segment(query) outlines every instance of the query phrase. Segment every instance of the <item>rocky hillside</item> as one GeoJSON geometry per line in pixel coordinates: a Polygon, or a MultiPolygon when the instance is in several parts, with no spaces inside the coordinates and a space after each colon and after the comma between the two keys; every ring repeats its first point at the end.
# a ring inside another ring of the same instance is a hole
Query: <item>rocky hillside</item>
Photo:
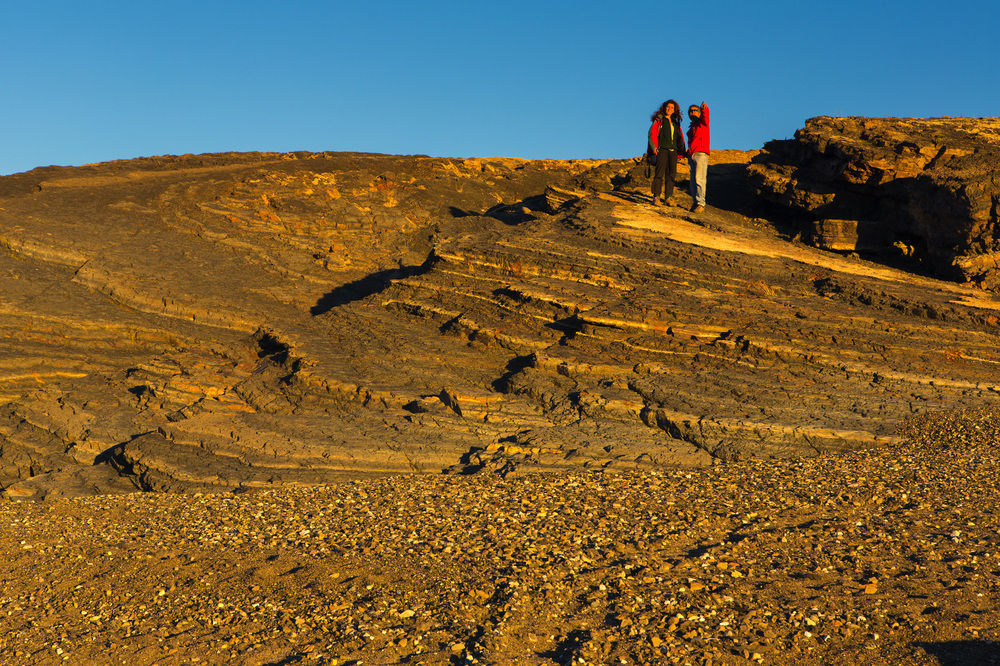
{"type": "Polygon", "coordinates": [[[997,217],[992,122],[816,119],[794,141],[773,143],[747,167],[754,153],[713,152],[707,213],[650,205],[643,165],[633,160],[538,161],[315,153],[159,157],[70,168],[49,167],[0,179],[0,494],[0,511],[0,662],[15,664],[363,663],[464,664],[998,664],[997,447],[1000,440],[1000,301],[990,292],[997,217]]]}
{"type": "Polygon", "coordinates": [[[632,161],[537,161],[338,154],[241,154],[152,158],[72,168],[47,168],[0,179],[0,309],[0,485],[7,497],[26,498],[146,489],[167,491],[311,484],[370,473],[622,469],[707,465],[716,460],[808,454],[892,442],[898,423],[913,413],[1000,401],[997,302],[979,291],[786,242],[767,221],[742,216],[745,153],[716,154],[711,177],[717,207],[702,215],[647,205],[640,168],[632,161]]]}
{"type": "Polygon", "coordinates": [[[827,249],[896,255],[921,262],[927,271],[949,279],[956,279],[993,290],[1000,288],[1000,118],[881,119],[820,117],[809,120],[791,141],[771,141],[748,169],[758,195],[800,216],[816,244],[827,249]]]}

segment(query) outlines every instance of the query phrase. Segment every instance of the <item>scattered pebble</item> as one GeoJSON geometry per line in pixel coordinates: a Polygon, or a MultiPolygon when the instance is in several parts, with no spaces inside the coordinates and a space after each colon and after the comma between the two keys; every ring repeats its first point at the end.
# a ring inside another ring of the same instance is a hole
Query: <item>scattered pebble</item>
{"type": "Polygon", "coordinates": [[[8,664],[33,664],[63,657],[78,664],[112,659],[133,664],[186,662],[441,663],[455,657],[470,663],[936,663],[949,659],[995,655],[992,641],[1000,640],[998,519],[1000,419],[991,412],[965,412],[911,421],[904,446],[793,460],[751,460],[698,470],[532,475],[506,479],[490,476],[408,476],[239,494],[142,494],[0,505],[0,653],[8,664]]]}

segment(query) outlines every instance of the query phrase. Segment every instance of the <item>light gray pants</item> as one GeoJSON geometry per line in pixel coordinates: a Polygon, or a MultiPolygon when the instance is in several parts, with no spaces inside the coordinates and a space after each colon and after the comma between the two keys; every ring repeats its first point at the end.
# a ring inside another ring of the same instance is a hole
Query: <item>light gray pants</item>
{"type": "Polygon", "coordinates": [[[696,205],[704,206],[706,200],[707,178],[707,171],[709,159],[709,154],[702,152],[697,152],[689,156],[690,179],[689,190],[691,196],[694,200],[696,205]]]}

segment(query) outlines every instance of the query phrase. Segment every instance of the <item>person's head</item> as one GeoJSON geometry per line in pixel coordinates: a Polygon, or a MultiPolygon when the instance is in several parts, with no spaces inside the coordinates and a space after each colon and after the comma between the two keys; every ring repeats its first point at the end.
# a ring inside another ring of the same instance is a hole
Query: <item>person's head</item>
{"type": "Polygon", "coordinates": [[[654,119],[658,115],[663,117],[670,118],[676,121],[680,121],[680,112],[678,103],[675,100],[671,99],[666,101],[662,104],[654,115],[654,119]]]}
{"type": "Polygon", "coordinates": [[[700,106],[696,105],[691,105],[688,110],[688,115],[690,120],[693,121],[700,119],[702,115],[702,111],[700,106]]]}

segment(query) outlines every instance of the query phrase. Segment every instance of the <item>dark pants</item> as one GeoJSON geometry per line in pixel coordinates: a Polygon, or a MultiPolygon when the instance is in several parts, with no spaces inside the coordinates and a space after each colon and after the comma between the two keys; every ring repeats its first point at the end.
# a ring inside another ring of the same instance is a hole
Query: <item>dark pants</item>
{"type": "Polygon", "coordinates": [[[672,196],[674,188],[677,169],[677,155],[676,151],[669,151],[661,150],[657,155],[654,175],[651,188],[654,199],[660,195],[661,189],[664,193],[664,198],[668,198],[672,196]]]}

